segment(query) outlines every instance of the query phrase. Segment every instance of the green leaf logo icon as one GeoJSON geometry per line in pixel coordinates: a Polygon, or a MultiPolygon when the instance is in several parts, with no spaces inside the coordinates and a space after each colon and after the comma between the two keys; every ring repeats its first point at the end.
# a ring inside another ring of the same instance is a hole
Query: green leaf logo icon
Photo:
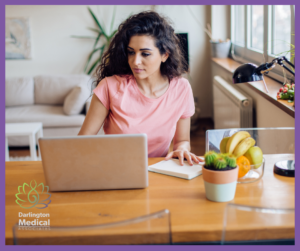
{"type": "Polygon", "coordinates": [[[37,183],[35,180],[31,181],[29,186],[26,182],[21,186],[18,187],[18,193],[15,195],[17,199],[16,202],[19,206],[25,209],[29,209],[35,207],[39,209],[43,209],[47,207],[50,202],[51,195],[49,192],[49,187],[44,185],[42,182],[38,186],[37,183]]]}

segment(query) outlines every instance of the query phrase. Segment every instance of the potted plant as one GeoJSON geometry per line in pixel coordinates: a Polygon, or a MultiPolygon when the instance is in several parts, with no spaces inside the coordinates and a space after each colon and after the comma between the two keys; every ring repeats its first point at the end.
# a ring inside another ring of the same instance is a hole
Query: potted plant
{"type": "Polygon", "coordinates": [[[231,45],[231,41],[228,37],[226,40],[218,39],[213,38],[212,33],[211,27],[209,23],[208,22],[206,27],[203,25],[202,24],[195,15],[190,7],[191,6],[187,6],[188,9],[191,14],[195,20],[203,30],[208,36],[210,38],[211,48],[211,56],[217,58],[227,58],[229,55],[231,45]]]}
{"type": "Polygon", "coordinates": [[[210,151],[205,154],[205,164],[202,170],[203,178],[205,186],[205,191],[207,199],[212,201],[219,202],[225,202],[229,201],[233,199],[235,195],[236,188],[238,176],[238,168],[235,155],[231,154],[218,154],[214,151],[210,151]]]}
{"type": "Polygon", "coordinates": [[[210,39],[211,47],[211,55],[212,57],[221,58],[227,58],[229,55],[231,44],[231,43],[230,39],[228,39],[225,41],[224,41],[220,39],[218,40],[213,40],[215,39],[211,40],[210,39]]]}
{"type": "Polygon", "coordinates": [[[104,29],[104,25],[98,20],[96,16],[91,9],[88,6],[88,10],[92,17],[95,23],[97,28],[87,28],[92,31],[95,32],[95,37],[83,36],[71,36],[74,38],[78,38],[91,39],[95,40],[92,50],[88,57],[84,70],[85,73],[90,74],[91,74],[98,64],[101,62],[102,56],[104,52],[109,46],[112,39],[117,31],[117,29],[113,30],[116,12],[116,6],[115,6],[113,11],[113,15],[110,27],[110,32],[108,32],[104,29]],[[96,52],[100,52],[97,56],[93,63],[90,65],[92,58],[96,52]],[[103,38],[103,40],[100,39],[103,38]]]}

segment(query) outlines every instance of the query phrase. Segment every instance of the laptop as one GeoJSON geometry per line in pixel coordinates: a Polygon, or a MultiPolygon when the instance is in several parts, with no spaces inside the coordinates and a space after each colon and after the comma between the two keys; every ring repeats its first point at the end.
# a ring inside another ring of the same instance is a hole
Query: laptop
{"type": "Polygon", "coordinates": [[[39,143],[41,154],[45,178],[50,191],[67,191],[90,190],[127,189],[131,189],[144,188],[148,186],[148,169],[147,134],[120,134],[118,135],[75,136],[73,137],[44,137],[39,139],[39,143]]]}

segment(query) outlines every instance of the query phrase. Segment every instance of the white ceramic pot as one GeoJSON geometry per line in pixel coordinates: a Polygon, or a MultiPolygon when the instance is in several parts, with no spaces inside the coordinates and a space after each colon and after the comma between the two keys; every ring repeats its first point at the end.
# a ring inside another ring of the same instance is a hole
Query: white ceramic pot
{"type": "Polygon", "coordinates": [[[231,45],[231,41],[223,42],[218,42],[210,41],[211,45],[211,56],[217,58],[227,58],[229,55],[231,45]]]}

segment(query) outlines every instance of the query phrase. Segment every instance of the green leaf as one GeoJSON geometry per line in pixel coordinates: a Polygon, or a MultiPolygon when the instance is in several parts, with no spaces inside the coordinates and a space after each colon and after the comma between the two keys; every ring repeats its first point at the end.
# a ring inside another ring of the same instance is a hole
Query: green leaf
{"type": "Polygon", "coordinates": [[[100,32],[97,37],[93,47],[94,50],[101,36],[102,35],[104,34],[100,32]]]}
{"type": "Polygon", "coordinates": [[[101,60],[101,58],[100,58],[96,60],[87,73],[88,74],[90,74],[96,66],[101,60]]]}
{"type": "Polygon", "coordinates": [[[86,28],[90,30],[98,33],[101,32],[99,29],[91,28],[92,27],[88,27],[86,28]]]}
{"type": "Polygon", "coordinates": [[[88,6],[88,9],[94,20],[101,31],[106,38],[108,37],[101,25],[100,23],[90,8],[88,6]]]}
{"type": "Polygon", "coordinates": [[[118,30],[117,30],[113,31],[113,32],[109,37],[109,42],[111,40],[118,30]]]}
{"type": "Polygon", "coordinates": [[[90,63],[90,61],[94,53],[100,50],[103,50],[103,46],[98,48],[97,48],[92,51],[89,56],[84,69],[85,72],[87,68],[89,63],[90,63]]]}
{"type": "Polygon", "coordinates": [[[293,51],[295,50],[286,50],[288,51],[284,51],[278,54],[279,55],[285,53],[295,52],[293,51]]]}
{"type": "Polygon", "coordinates": [[[96,39],[96,37],[84,36],[72,36],[74,35],[70,36],[73,38],[77,38],[90,39],[96,39]]]}
{"type": "MultiPolygon", "coordinates": [[[[104,44],[103,46],[96,49],[92,52],[93,54],[97,51],[99,50],[101,51],[100,54],[99,58],[94,63],[88,71],[87,74],[90,74],[93,70],[97,64],[97,63],[101,61],[103,53],[105,46],[104,44]]],[[[87,66],[91,59],[92,55],[91,54],[86,65],[85,70],[86,71],[87,66]]]]}
{"type": "MultiPolygon", "coordinates": [[[[285,54],[285,57],[289,52],[291,56],[291,60],[292,58],[292,57],[295,53],[295,45],[292,44],[280,39],[275,39],[271,41],[279,41],[289,44],[290,47],[292,47],[292,49],[276,54],[275,55],[275,56],[279,56],[283,54],[285,54]]],[[[292,35],[294,35],[293,33],[292,35]]]]}

